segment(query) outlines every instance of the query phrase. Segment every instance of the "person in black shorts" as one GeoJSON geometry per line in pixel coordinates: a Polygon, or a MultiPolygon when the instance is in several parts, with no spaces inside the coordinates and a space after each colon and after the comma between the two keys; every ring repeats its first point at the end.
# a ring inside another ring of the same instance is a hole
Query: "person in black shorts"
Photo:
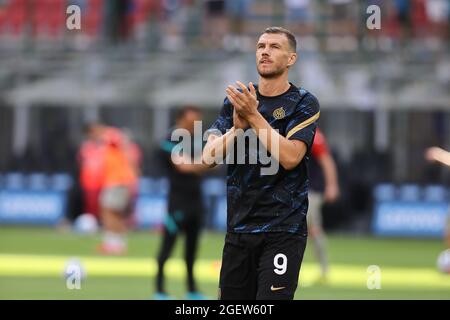
{"type": "MultiPolygon", "coordinates": [[[[206,298],[198,291],[194,278],[193,269],[198,242],[203,216],[203,212],[201,188],[201,175],[205,170],[205,166],[200,163],[196,164],[193,160],[195,156],[195,152],[191,152],[190,159],[183,161],[175,158],[178,153],[171,151],[179,145],[171,139],[171,133],[161,142],[160,149],[161,157],[168,170],[168,174],[170,186],[168,201],[168,211],[164,223],[163,238],[158,257],[158,270],[156,280],[156,292],[154,298],[160,300],[167,300],[173,298],[165,292],[164,283],[164,266],[171,253],[178,234],[183,230],[185,234],[185,259],[187,271],[187,284],[188,292],[185,299],[197,300],[206,298]]],[[[200,110],[192,106],[188,106],[178,111],[176,118],[176,129],[187,130],[191,135],[191,139],[194,129],[194,121],[201,121],[201,114],[200,110]]]]}
{"type": "Polygon", "coordinates": [[[293,299],[298,283],[299,274],[307,239],[308,181],[307,166],[319,116],[319,103],[315,96],[306,90],[295,86],[288,81],[288,70],[297,60],[295,36],[289,31],[280,27],[270,27],[259,38],[256,49],[256,61],[259,78],[258,85],[237,83],[237,88],[229,85],[226,89],[227,96],[219,116],[208,131],[209,136],[203,152],[203,162],[211,168],[220,162],[216,159],[224,159],[227,164],[227,231],[223,253],[219,287],[219,299],[293,299]],[[266,150],[271,156],[272,162],[263,161],[260,150],[266,150]],[[258,145],[250,142],[252,133],[256,138],[258,145]],[[277,170],[267,170],[277,163],[277,170]],[[257,161],[252,161],[257,153],[257,161]]]}

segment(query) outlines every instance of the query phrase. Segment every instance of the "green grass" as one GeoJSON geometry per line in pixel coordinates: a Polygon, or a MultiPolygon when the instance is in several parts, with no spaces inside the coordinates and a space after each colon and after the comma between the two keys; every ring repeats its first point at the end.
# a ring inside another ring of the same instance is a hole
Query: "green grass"
{"type": "MultiPolygon", "coordinates": [[[[95,248],[100,236],[81,236],[71,233],[44,228],[0,227],[0,299],[150,299],[154,288],[155,259],[160,243],[160,235],[154,232],[136,232],[129,235],[129,252],[127,256],[118,258],[104,258],[96,255],[95,248]],[[63,279],[61,263],[74,255],[87,265],[88,277],[82,284],[82,290],[68,290],[63,279]],[[112,274],[105,274],[107,270],[112,270],[112,274]],[[45,272],[40,274],[39,265],[45,272]]],[[[314,285],[313,281],[318,273],[317,266],[309,246],[306,252],[301,274],[301,284],[296,294],[295,299],[450,299],[450,275],[439,274],[435,269],[436,256],[444,249],[442,242],[433,240],[383,239],[337,235],[329,235],[328,246],[331,265],[330,283],[326,285],[314,285]],[[368,290],[366,284],[367,274],[366,270],[369,265],[378,265],[382,273],[382,288],[378,290],[368,290]]],[[[201,291],[213,299],[217,296],[218,265],[220,261],[224,237],[221,233],[204,232],[202,236],[199,248],[196,272],[201,291]]],[[[173,253],[173,259],[168,263],[166,287],[170,293],[178,298],[183,298],[185,293],[184,267],[182,261],[184,244],[181,236],[173,253]]]]}

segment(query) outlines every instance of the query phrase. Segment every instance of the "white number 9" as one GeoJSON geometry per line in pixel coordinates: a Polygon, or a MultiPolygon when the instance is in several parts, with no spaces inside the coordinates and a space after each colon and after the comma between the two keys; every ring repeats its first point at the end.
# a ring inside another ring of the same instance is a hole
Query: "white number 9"
{"type": "Polygon", "coordinates": [[[274,256],[274,265],[275,267],[274,272],[279,275],[283,275],[286,272],[287,268],[287,259],[286,255],[280,253],[274,256]],[[281,258],[282,262],[280,265],[279,261],[281,258]]]}

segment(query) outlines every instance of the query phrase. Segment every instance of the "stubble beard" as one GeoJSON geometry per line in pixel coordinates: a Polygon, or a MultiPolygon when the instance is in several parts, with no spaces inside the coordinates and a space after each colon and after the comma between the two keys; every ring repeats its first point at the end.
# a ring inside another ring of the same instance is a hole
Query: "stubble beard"
{"type": "Polygon", "coordinates": [[[262,71],[258,66],[257,70],[259,75],[263,78],[268,79],[272,79],[280,77],[284,72],[285,71],[281,68],[273,70],[267,71],[262,71]]]}

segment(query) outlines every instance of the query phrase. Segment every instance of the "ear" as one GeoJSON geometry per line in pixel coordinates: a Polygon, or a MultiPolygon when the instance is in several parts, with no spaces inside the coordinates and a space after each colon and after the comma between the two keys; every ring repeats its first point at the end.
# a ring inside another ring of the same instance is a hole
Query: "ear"
{"type": "Polygon", "coordinates": [[[290,67],[295,64],[295,63],[297,59],[297,53],[291,53],[288,61],[288,67],[290,67]]]}

